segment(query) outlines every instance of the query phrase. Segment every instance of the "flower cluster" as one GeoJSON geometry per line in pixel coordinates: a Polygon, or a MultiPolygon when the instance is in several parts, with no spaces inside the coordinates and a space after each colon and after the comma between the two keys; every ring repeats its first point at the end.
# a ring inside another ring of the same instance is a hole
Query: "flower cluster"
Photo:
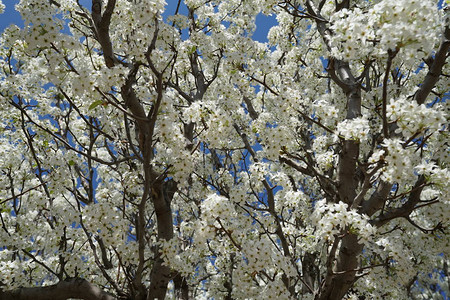
{"type": "Polygon", "coordinates": [[[396,133],[401,133],[406,138],[422,133],[426,130],[430,130],[431,133],[442,128],[443,124],[446,122],[445,113],[442,109],[439,109],[439,104],[432,108],[428,107],[423,104],[419,105],[414,101],[405,97],[402,97],[398,99],[392,99],[387,107],[387,116],[391,121],[396,122],[397,126],[396,133]]]}
{"type": "MultiPolygon", "coordinates": [[[[343,298],[367,297],[401,299],[408,297],[399,288],[417,274],[442,265],[436,254],[449,252],[445,229],[449,225],[450,173],[447,119],[445,97],[449,83],[441,78],[431,91],[436,100],[420,106],[410,98],[433,75],[424,56],[439,50],[436,42],[443,23],[436,0],[351,1],[346,10],[336,6],[339,1],[310,1],[311,7],[272,0],[184,0],[174,17],[163,13],[165,0],[101,0],[103,16],[107,5],[115,3],[108,30],[97,30],[85,1],[54,1],[22,0],[16,7],[24,17],[25,27],[11,26],[0,36],[0,128],[0,290],[52,284],[69,277],[81,277],[115,295],[134,295],[133,286],[147,288],[154,273],[164,280],[177,273],[194,298],[268,299],[312,298],[342,278],[357,279],[343,298]],[[255,40],[253,36],[259,14],[276,15],[266,43],[255,40]],[[412,212],[386,221],[381,218],[401,212],[413,192],[419,201],[412,212]],[[395,54],[387,86],[381,84],[388,54],[395,54]],[[349,63],[335,61],[336,77],[328,74],[327,57],[345,58],[349,63]],[[385,117],[380,111],[385,88],[391,100],[385,117]],[[112,49],[114,66],[106,66],[104,55],[112,49]],[[346,120],[350,108],[362,116],[346,120]],[[159,251],[164,262],[162,269],[157,260],[159,251]],[[382,130],[386,120],[389,124],[387,132],[382,130]],[[317,10],[316,18],[306,10],[317,10]],[[334,260],[333,272],[327,271],[334,260]]],[[[161,292],[169,287],[168,299],[180,291],[176,279],[158,285],[161,292]]],[[[450,64],[442,64],[442,74],[448,74],[450,64]]]]}
{"type": "Polygon", "coordinates": [[[316,154],[315,157],[317,164],[320,169],[325,171],[328,170],[334,166],[337,158],[337,154],[332,150],[330,150],[325,152],[316,154]]]}
{"type": "MultiPolygon", "coordinates": [[[[101,200],[103,201],[94,205],[87,206],[83,214],[83,220],[86,225],[86,229],[95,234],[99,236],[104,240],[107,245],[117,245],[123,242],[124,236],[121,235],[126,231],[126,225],[123,219],[121,219],[119,214],[107,201],[101,200]]],[[[102,192],[99,192],[99,196],[101,196],[102,192]]]]}
{"type": "MultiPolygon", "coordinates": [[[[383,141],[383,146],[386,150],[386,155],[384,156],[384,160],[387,164],[381,169],[383,181],[392,182],[399,182],[408,178],[412,180],[413,170],[413,165],[414,159],[417,159],[415,154],[412,149],[408,148],[404,149],[402,142],[398,139],[387,139],[383,141]]],[[[377,152],[377,155],[383,155],[383,152],[377,152]]]]}
{"type": "Polygon", "coordinates": [[[417,53],[423,57],[429,54],[437,41],[436,33],[439,26],[437,6],[435,2],[430,0],[423,1],[415,0],[408,0],[394,1],[382,0],[366,11],[358,8],[351,10],[344,9],[334,14],[331,18],[333,34],[332,41],[334,46],[333,55],[347,60],[364,58],[370,55],[374,57],[386,57],[388,50],[395,51],[402,49],[408,59],[417,59],[417,53]]]}
{"type": "Polygon", "coordinates": [[[202,217],[210,224],[214,223],[217,218],[229,220],[234,217],[234,210],[233,203],[225,197],[213,194],[208,197],[202,202],[201,207],[202,217]]]}
{"type": "Polygon", "coordinates": [[[187,278],[191,275],[195,273],[195,266],[198,259],[192,250],[193,249],[184,249],[184,251],[181,251],[179,241],[176,239],[172,239],[167,241],[161,241],[161,256],[164,260],[164,264],[168,265],[172,268],[177,270],[181,272],[181,274],[187,278]]]}
{"type": "Polygon", "coordinates": [[[339,110],[331,103],[327,97],[322,97],[322,98],[314,102],[315,113],[319,119],[324,125],[333,127],[336,125],[338,117],[339,117],[339,110]]]}
{"type": "Polygon", "coordinates": [[[313,213],[311,216],[311,220],[315,226],[317,231],[317,238],[327,240],[332,239],[334,235],[340,234],[344,231],[350,231],[351,233],[358,234],[362,241],[368,241],[376,232],[376,228],[368,223],[369,219],[367,216],[359,214],[356,210],[349,209],[347,204],[343,202],[328,204],[324,198],[323,200],[317,201],[314,206],[315,208],[313,213]]]}
{"type": "Polygon", "coordinates": [[[364,117],[359,117],[352,119],[347,119],[341,122],[337,126],[337,134],[342,137],[346,140],[356,140],[361,142],[366,141],[369,137],[369,130],[370,132],[369,121],[364,117]]]}

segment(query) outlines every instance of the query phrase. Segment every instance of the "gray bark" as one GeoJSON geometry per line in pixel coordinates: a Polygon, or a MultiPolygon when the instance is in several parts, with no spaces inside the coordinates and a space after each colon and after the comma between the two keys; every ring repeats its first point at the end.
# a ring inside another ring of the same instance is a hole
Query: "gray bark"
{"type": "Polygon", "coordinates": [[[68,280],[60,282],[54,285],[43,287],[20,288],[9,291],[0,291],[0,299],[5,300],[63,300],[73,298],[88,300],[113,300],[117,298],[104,291],[100,288],[81,278],[73,278],[68,280]]]}

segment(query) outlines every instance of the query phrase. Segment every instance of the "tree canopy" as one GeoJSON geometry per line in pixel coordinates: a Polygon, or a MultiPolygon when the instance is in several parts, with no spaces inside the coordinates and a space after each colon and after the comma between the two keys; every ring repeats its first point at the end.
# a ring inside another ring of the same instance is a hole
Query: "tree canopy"
{"type": "Polygon", "coordinates": [[[24,26],[10,25],[0,36],[0,299],[317,299],[436,299],[449,290],[449,152],[450,28],[447,4],[437,0],[178,0],[166,4],[164,0],[91,0],[22,0],[16,6],[24,21],[24,26]],[[253,38],[260,14],[277,19],[267,35],[267,43],[253,38]]]}

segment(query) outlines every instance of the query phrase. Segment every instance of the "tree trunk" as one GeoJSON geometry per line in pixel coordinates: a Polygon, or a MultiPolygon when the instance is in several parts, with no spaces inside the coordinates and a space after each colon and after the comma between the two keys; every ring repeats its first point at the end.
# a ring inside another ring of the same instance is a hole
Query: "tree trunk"
{"type": "Polygon", "coordinates": [[[321,290],[315,300],[341,300],[347,292],[349,290],[356,280],[356,271],[359,265],[358,257],[362,250],[363,246],[357,242],[357,235],[349,234],[341,240],[334,270],[330,277],[325,279],[325,285],[321,290]]]}
{"type": "MultiPolygon", "coordinates": [[[[173,226],[172,213],[170,203],[176,190],[176,183],[170,180],[165,182],[157,182],[153,185],[152,194],[152,199],[154,206],[156,215],[158,232],[158,239],[167,241],[173,237],[173,226]]],[[[163,264],[163,260],[159,252],[156,255],[155,261],[150,276],[150,285],[147,296],[147,300],[159,299],[161,300],[165,298],[168,284],[172,277],[171,271],[169,267],[163,264]]]]}

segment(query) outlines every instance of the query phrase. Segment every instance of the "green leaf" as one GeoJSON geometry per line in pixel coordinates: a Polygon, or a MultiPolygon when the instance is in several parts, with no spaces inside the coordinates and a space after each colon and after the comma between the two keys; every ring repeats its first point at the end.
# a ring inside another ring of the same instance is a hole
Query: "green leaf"
{"type": "Polygon", "coordinates": [[[98,100],[94,102],[89,106],[89,108],[87,109],[91,110],[95,108],[104,102],[102,100],[98,100]]]}
{"type": "Polygon", "coordinates": [[[68,164],[70,165],[68,166],[72,166],[76,164],[75,163],[73,160],[69,160],[68,164]]]}
{"type": "Polygon", "coordinates": [[[194,47],[193,45],[188,53],[189,55],[194,53],[196,50],[197,48],[194,44],[194,47]]]}

